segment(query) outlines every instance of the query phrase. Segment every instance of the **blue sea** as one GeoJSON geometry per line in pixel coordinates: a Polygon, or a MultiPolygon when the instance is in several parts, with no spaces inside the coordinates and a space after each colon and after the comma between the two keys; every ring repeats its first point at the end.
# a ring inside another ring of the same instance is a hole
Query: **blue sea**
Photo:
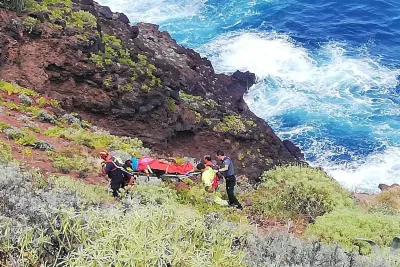
{"type": "Polygon", "coordinates": [[[267,121],[281,138],[293,140],[305,153],[306,159],[311,165],[322,167],[344,186],[355,191],[376,191],[379,183],[400,183],[400,0],[371,0],[355,1],[333,0],[171,0],[99,0],[101,4],[108,5],[115,11],[126,13],[133,23],[142,21],[159,24],[161,30],[167,30],[182,45],[196,50],[211,60],[217,72],[229,74],[237,70],[250,71],[257,75],[258,81],[249,91],[245,98],[252,111],[267,121]]]}

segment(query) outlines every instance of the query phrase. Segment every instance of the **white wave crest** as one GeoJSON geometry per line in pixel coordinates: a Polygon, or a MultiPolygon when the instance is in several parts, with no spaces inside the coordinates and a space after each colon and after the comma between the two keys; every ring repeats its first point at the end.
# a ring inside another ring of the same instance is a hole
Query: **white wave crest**
{"type": "Polygon", "coordinates": [[[306,49],[301,45],[297,44],[287,35],[275,33],[263,33],[252,31],[241,31],[221,35],[201,48],[203,54],[209,57],[218,72],[231,73],[237,70],[254,72],[258,78],[258,83],[251,88],[245,98],[251,109],[259,116],[267,120],[280,137],[307,140],[307,147],[302,147],[303,151],[314,158],[312,164],[323,167],[336,179],[350,189],[375,190],[378,183],[400,183],[400,136],[398,119],[400,113],[399,96],[389,94],[399,83],[400,69],[391,69],[381,64],[377,59],[373,59],[361,49],[357,51],[346,51],[345,44],[331,43],[324,44],[313,51],[306,49]],[[327,132],[320,132],[319,126],[335,123],[333,127],[345,127],[360,131],[367,129],[371,138],[388,147],[384,152],[375,153],[362,160],[355,151],[350,151],[346,146],[324,137],[327,132]],[[305,120],[301,123],[293,126],[283,126],[279,118],[294,114],[305,120]],[[354,160],[345,166],[331,160],[339,155],[347,155],[354,160]]]}
{"type": "Polygon", "coordinates": [[[377,186],[382,183],[384,184],[391,185],[395,183],[400,183],[400,148],[396,147],[393,147],[382,152],[373,154],[369,156],[362,162],[353,162],[346,165],[330,165],[328,163],[323,168],[336,179],[340,183],[345,187],[353,191],[360,192],[378,192],[379,190],[377,186]]]}
{"type": "Polygon", "coordinates": [[[188,0],[179,1],[169,0],[151,0],[153,1],[145,0],[97,0],[100,4],[108,6],[114,11],[118,12],[125,13],[133,23],[138,22],[146,22],[159,24],[165,21],[175,19],[190,17],[197,15],[207,0],[196,0],[192,1],[188,0]]]}

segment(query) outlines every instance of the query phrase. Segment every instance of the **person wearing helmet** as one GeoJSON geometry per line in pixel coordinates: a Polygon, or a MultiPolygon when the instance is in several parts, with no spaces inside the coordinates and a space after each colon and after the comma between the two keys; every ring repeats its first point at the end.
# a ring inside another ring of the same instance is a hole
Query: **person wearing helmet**
{"type": "Polygon", "coordinates": [[[217,189],[218,184],[216,174],[214,170],[209,166],[207,166],[203,163],[199,163],[196,168],[201,172],[202,181],[205,186],[205,190],[209,193],[213,193],[213,201],[217,204],[221,206],[228,206],[228,202],[219,197],[218,194],[215,194],[215,190],[217,189]]]}
{"type": "Polygon", "coordinates": [[[206,186],[205,189],[207,192],[213,192],[217,187],[218,186],[216,174],[214,170],[209,166],[207,166],[203,163],[199,163],[196,168],[201,172],[202,181],[205,186],[206,186]]]}
{"type": "Polygon", "coordinates": [[[126,183],[126,181],[132,181],[132,175],[121,167],[120,165],[112,155],[107,152],[107,151],[104,150],[100,152],[100,156],[103,160],[102,166],[102,173],[105,177],[107,174],[110,180],[110,185],[113,192],[113,197],[118,197],[118,195],[119,189],[124,187],[126,183]]]}

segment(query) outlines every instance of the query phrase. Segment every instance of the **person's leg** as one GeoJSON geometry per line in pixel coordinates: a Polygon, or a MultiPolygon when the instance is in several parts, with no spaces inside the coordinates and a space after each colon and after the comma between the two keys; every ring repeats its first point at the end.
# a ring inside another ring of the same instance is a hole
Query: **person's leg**
{"type": "Polygon", "coordinates": [[[229,201],[229,205],[234,205],[238,208],[241,209],[242,207],[237,198],[235,197],[234,192],[234,187],[236,183],[236,179],[235,176],[229,176],[231,177],[226,177],[226,185],[227,193],[229,201]]]}
{"type": "Polygon", "coordinates": [[[228,178],[226,177],[225,176],[226,188],[228,198],[228,202],[230,206],[232,203],[231,204],[232,198],[232,194],[233,190],[232,192],[233,189],[232,184],[228,178]]]}
{"type": "Polygon", "coordinates": [[[111,183],[111,188],[113,192],[113,197],[117,198],[119,195],[119,189],[122,188],[123,188],[123,183],[125,183],[121,180],[123,179],[120,179],[116,180],[112,180],[111,183]]]}

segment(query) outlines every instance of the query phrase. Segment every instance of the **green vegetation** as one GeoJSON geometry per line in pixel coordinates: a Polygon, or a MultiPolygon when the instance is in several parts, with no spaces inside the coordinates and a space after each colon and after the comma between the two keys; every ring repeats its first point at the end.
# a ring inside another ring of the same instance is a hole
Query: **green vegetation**
{"type": "Polygon", "coordinates": [[[35,146],[35,143],[39,141],[38,140],[35,136],[33,136],[29,130],[22,130],[15,128],[8,128],[10,129],[5,129],[4,132],[9,139],[14,140],[17,144],[25,146],[35,146]]]}
{"type": "Polygon", "coordinates": [[[257,125],[253,120],[249,119],[250,120],[246,120],[246,124],[251,127],[256,127],[257,125]]]}
{"type": "Polygon", "coordinates": [[[398,216],[390,216],[379,213],[367,213],[357,208],[352,209],[340,209],[336,210],[331,213],[317,218],[316,222],[308,227],[307,235],[311,236],[315,236],[327,243],[339,242],[346,250],[358,250],[359,246],[362,254],[367,254],[371,253],[371,247],[368,243],[354,240],[357,238],[366,238],[371,239],[377,243],[380,247],[389,247],[393,237],[398,236],[400,228],[400,221],[398,216]]]}
{"type": "Polygon", "coordinates": [[[287,166],[289,167],[280,167],[264,173],[262,177],[263,181],[259,189],[255,192],[253,210],[258,213],[268,215],[287,218],[297,215],[307,215],[315,218],[324,214],[332,211],[337,208],[352,206],[353,202],[349,197],[349,192],[341,188],[339,184],[330,177],[326,175],[323,171],[307,167],[287,166]]]}
{"type": "MultiPolygon", "coordinates": [[[[150,91],[153,87],[161,87],[161,80],[153,75],[157,70],[155,66],[147,62],[147,56],[139,54],[138,57],[138,62],[133,61],[129,50],[123,48],[122,41],[115,36],[111,35],[104,34],[102,38],[103,43],[105,44],[105,48],[104,52],[100,51],[94,54],[93,52],[91,55],[91,59],[94,64],[99,67],[102,67],[116,63],[129,67],[130,71],[130,81],[135,81],[140,75],[144,81],[142,84],[141,88],[146,91],[150,91]]],[[[118,85],[118,87],[121,91],[130,91],[134,89],[129,83],[118,85]]],[[[106,81],[105,82],[105,86],[109,86],[106,81]]]]}
{"type": "Polygon", "coordinates": [[[2,132],[6,129],[12,128],[11,127],[8,123],[2,122],[0,120],[0,132],[2,132]]]}
{"type": "Polygon", "coordinates": [[[125,85],[119,84],[118,87],[119,90],[123,92],[128,92],[133,90],[133,86],[130,84],[123,84],[125,85]]]}
{"type": "Polygon", "coordinates": [[[94,168],[91,165],[87,160],[87,158],[81,155],[73,155],[72,157],[68,157],[60,155],[56,155],[53,160],[53,167],[58,169],[59,170],[64,173],[68,173],[71,171],[79,171],[88,172],[94,168]]]}
{"type": "Polygon", "coordinates": [[[188,94],[182,91],[180,91],[180,96],[186,106],[195,111],[207,110],[212,111],[217,105],[217,104],[214,100],[210,99],[206,99],[200,96],[196,96],[188,94]]]}
{"type": "Polygon", "coordinates": [[[217,198],[226,198],[225,193],[215,192],[211,194],[206,192],[203,186],[197,184],[189,185],[189,189],[177,189],[176,193],[178,197],[178,201],[182,204],[188,205],[195,209],[202,214],[211,214],[218,213],[221,218],[225,220],[234,222],[239,223],[248,223],[247,217],[243,214],[232,212],[232,210],[224,206],[218,205],[215,200],[217,198]]]}
{"type": "Polygon", "coordinates": [[[53,99],[47,99],[43,97],[40,97],[35,101],[38,106],[42,108],[43,107],[49,107],[60,108],[60,105],[57,100],[53,99]]]}
{"type": "Polygon", "coordinates": [[[113,80],[112,77],[108,77],[104,79],[103,84],[105,87],[110,87],[113,80]]]}
{"type": "Polygon", "coordinates": [[[29,148],[24,148],[21,152],[22,155],[30,158],[32,157],[32,150],[29,148]]]}
{"type": "Polygon", "coordinates": [[[233,114],[235,115],[229,115],[224,117],[222,122],[219,122],[214,128],[215,131],[228,132],[232,132],[236,134],[246,132],[246,127],[242,120],[241,116],[237,114],[233,114]]]}
{"type": "Polygon", "coordinates": [[[0,162],[4,164],[5,163],[11,162],[13,159],[13,157],[11,153],[11,149],[9,145],[7,143],[0,141],[0,162]]]}
{"type": "Polygon", "coordinates": [[[96,204],[111,200],[112,199],[104,188],[104,187],[97,185],[88,185],[80,181],[74,180],[67,176],[52,176],[47,180],[53,187],[67,189],[73,191],[78,197],[86,200],[87,204],[96,204]]]}
{"type": "Polygon", "coordinates": [[[30,33],[35,30],[36,30],[39,25],[40,25],[40,21],[38,19],[31,17],[27,16],[23,21],[23,25],[25,30],[26,31],[30,33]]]}
{"type": "Polygon", "coordinates": [[[2,0],[4,1],[0,1],[0,8],[3,8],[7,10],[12,10],[18,12],[20,12],[24,10],[25,8],[25,0],[2,0]]]}
{"type": "Polygon", "coordinates": [[[38,96],[38,93],[32,90],[21,87],[15,84],[9,83],[4,81],[0,81],[0,90],[5,92],[9,95],[16,94],[23,94],[29,96],[38,96]]]}
{"type": "Polygon", "coordinates": [[[398,212],[400,212],[400,188],[392,188],[388,190],[380,193],[377,197],[376,200],[380,206],[387,206],[394,210],[398,212]]]}
{"type": "Polygon", "coordinates": [[[200,113],[195,111],[195,117],[196,115],[195,122],[196,123],[200,123],[202,118],[202,117],[200,113]]]}
{"type": "Polygon", "coordinates": [[[83,145],[90,148],[99,149],[120,150],[135,156],[140,157],[150,152],[144,148],[142,143],[139,139],[135,138],[123,137],[118,137],[111,134],[105,131],[101,131],[93,132],[87,129],[83,129],[80,125],[76,124],[72,124],[70,128],[64,128],[57,126],[52,127],[47,130],[45,134],[51,137],[63,137],[72,141],[73,144],[83,145]]]}
{"type": "Polygon", "coordinates": [[[44,0],[39,3],[38,1],[34,0],[26,0],[26,4],[28,11],[41,11],[48,10],[49,7],[64,7],[73,5],[71,0],[44,0]]]}
{"type": "Polygon", "coordinates": [[[168,98],[168,107],[170,111],[175,112],[176,110],[176,104],[174,99],[170,98],[168,98]]]}
{"type": "Polygon", "coordinates": [[[35,117],[40,113],[41,109],[37,107],[33,106],[28,106],[21,104],[17,104],[13,102],[3,101],[0,100],[0,106],[6,107],[7,108],[11,110],[14,110],[29,114],[30,114],[35,117]]]}
{"type": "Polygon", "coordinates": [[[12,184],[11,194],[5,194],[5,202],[26,203],[27,199],[33,206],[29,209],[16,207],[12,209],[5,205],[6,217],[2,218],[1,230],[3,234],[0,238],[0,250],[10,257],[1,258],[1,264],[8,266],[12,260],[17,260],[24,266],[40,265],[44,263],[56,266],[62,263],[68,266],[93,266],[98,264],[106,266],[165,266],[169,264],[175,266],[244,266],[245,259],[244,244],[250,228],[237,224],[229,223],[214,215],[205,215],[189,207],[179,203],[179,197],[172,190],[162,186],[138,186],[132,191],[127,191],[122,201],[123,205],[113,202],[99,187],[87,185],[79,182],[70,182],[68,177],[51,177],[48,184],[41,182],[40,187],[25,175],[17,175],[14,180],[10,179],[11,173],[0,181],[0,192],[4,185],[8,186],[12,184]],[[100,208],[99,203],[108,203],[100,208]]]}
{"type": "Polygon", "coordinates": [[[86,11],[80,10],[76,12],[72,12],[71,16],[73,21],[72,24],[73,27],[87,29],[92,29],[97,27],[97,20],[95,16],[88,12],[86,11]]]}

